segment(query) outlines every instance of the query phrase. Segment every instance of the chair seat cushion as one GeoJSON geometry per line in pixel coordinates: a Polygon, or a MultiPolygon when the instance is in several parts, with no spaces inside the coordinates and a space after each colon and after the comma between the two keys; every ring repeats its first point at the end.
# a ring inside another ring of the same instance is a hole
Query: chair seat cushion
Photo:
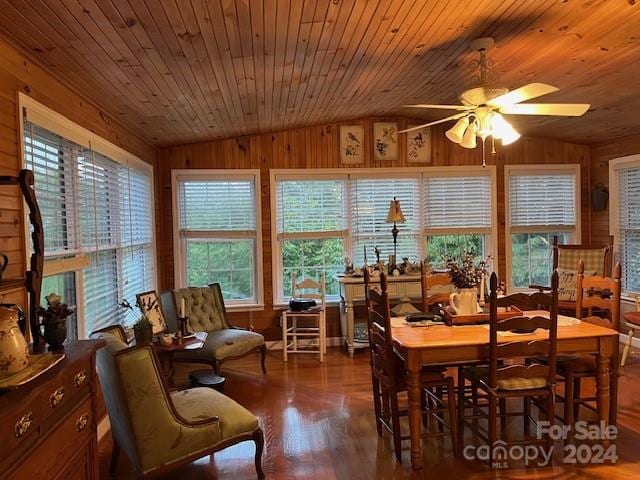
{"type": "MultiPolygon", "coordinates": [[[[547,386],[547,379],[543,377],[526,378],[518,377],[506,378],[498,381],[498,389],[503,390],[525,390],[543,388],[547,386]]],[[[489,379],[489,367],[483,366],[478,367],[470,367],[464,368],[464,374],[466,377],[488,385],[489,379]]]]}
{"type": "Polygon", "coordinates": [[[561,375],[570,370],[574,372],[581,373],[596,372],[597,368],[596,359],[595,355],[583,354],[578,355],[566,356],[558,357],[557,366],[558,371],[561,375]]]}
{"type": "Polygon", "coordinates": [[[174,392],[171,395],[174,405],[178,413],[187,420],[194,421],[199,421],[219,417],[220,435],[219,442],[238,435],[253,433],[258,427],[258,418],[231,398],[209,388],[200,387],[174,392]]]}
{"type": "Polygon", "coordinates": [[[632,311],[634,312],[627,312],[623,314],[623,317],[626,322],[634,324],[640,326],[640,312],[636,311],[632,311]]]}
{"type": "Polygon", "coordinates": [[[257,333],[240,329],[224,329],[210,332],[209,332],[204,345],[201,349],[181,352],[176,352],[175,357],[182,360],[190,359],[205,360],[207,361],[214,360],[220,361],[232,357],[241,356],[264,344],[264,337],[257,333]]]}

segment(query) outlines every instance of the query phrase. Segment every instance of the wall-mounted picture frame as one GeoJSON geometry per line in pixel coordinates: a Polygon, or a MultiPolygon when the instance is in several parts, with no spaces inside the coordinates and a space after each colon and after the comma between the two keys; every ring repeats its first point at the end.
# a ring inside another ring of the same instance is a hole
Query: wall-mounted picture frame
{"type": "Polygon", "coordinates": [[[343,125],[339,127],[339,136],[340,160],[342,164],[359,164],[364,163],[364,128],[360,125],[343,125]]]}
{"type": "Polygon", "coordinates": [[[149,319],[153,326],[152,328],[154,336],[155,335],[162,333],[166,331],[167,325],[158,292],[156,290],[145,292],[136,295],[137,304],[142,312],[149,319]]]}
{"type": "MultiPolygon", "coordinates": [[[[431,163],[431,130],[428,126],[421,129],[412,131],[406,133],[407,163],[431,163]]],[[[408,125],[407,128],[413,128],[418,125],[408,125]]]]}
{"type": "Polygon", "coordinates": [[[375,160],[385,160],[394,161],[398,159],[398,124],[395,122],[375,122],[373,126],[373,134],[374,143],[373,148],[375,160]]]}

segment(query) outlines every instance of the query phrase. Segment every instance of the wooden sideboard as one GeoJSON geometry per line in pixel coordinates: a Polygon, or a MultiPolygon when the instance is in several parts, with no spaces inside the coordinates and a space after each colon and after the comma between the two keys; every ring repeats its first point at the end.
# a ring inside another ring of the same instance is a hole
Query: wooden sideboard
{"type": "Polygon", "coordinates": [[[66,343],[64,350],[66,356],[63,361],[31,382],[17,389],[0,393],[0,478],[4,480],[45,480],[49,479],[64,480],[98,479],[97,442],[97,394],[99,389],[95,365],[95,352],[105,343],[98,340],[83,340],[66,343]]]}
{"type": "MultiPolygon", "coordinates": [[[[341,304],[340,315],[342,334],[345,338],[350,356],[354,356],[354,349],[368,347],[368,343],[362,343],[354,342],[354,325],[355,321],[354,306],[360,303],[364,303],[364,277],[339,276],[338,279],[340,286],[341,304]]],[[[388,282],[389,295],[394,298],[408,297],[413,299],[417,299],[421,298],[421,279],[420,275],[401,275],[399,276],[387,276],[388,282]]],[[[372,283],[380,282],[378,278],[373,278],[372,283]]]]}

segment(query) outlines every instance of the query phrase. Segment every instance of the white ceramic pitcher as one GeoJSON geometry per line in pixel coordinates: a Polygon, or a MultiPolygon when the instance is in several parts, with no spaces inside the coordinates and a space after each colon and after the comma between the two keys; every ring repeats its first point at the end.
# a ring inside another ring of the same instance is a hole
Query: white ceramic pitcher
{"type": "Polygon", "coordinates": [[[18,321],[20,310],[14,306],[4,304],[0,306],[0,378],[12,375],[27,367],[29,362],[29,349],[24,337],[18,325],[18,321]]]}
{"type": "Polygon", "coordinates": [[[457,315],[470,315],[477,314],[479,310],[477,299],[477,288],[465,288],[460,290],[459,293],[451,293],[449,299],[449,303],[457,315]]]}

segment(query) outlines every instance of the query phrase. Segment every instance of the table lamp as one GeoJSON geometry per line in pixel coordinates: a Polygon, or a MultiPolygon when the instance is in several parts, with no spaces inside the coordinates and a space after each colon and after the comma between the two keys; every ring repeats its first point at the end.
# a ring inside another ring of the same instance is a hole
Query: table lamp
{"type": "Polygon", "coordinates": [[[403,223],[406,221],[401,209],[400,205],[400,201],[394,196],[393,200],[390,203],[389,209],[386,220],[386,223],[393,223],[393,227],[391,231],[393,236],[394,250],[394,264],[397,257],[397,238],[399,231],[397,227],[397,223],[403,223]]]}

